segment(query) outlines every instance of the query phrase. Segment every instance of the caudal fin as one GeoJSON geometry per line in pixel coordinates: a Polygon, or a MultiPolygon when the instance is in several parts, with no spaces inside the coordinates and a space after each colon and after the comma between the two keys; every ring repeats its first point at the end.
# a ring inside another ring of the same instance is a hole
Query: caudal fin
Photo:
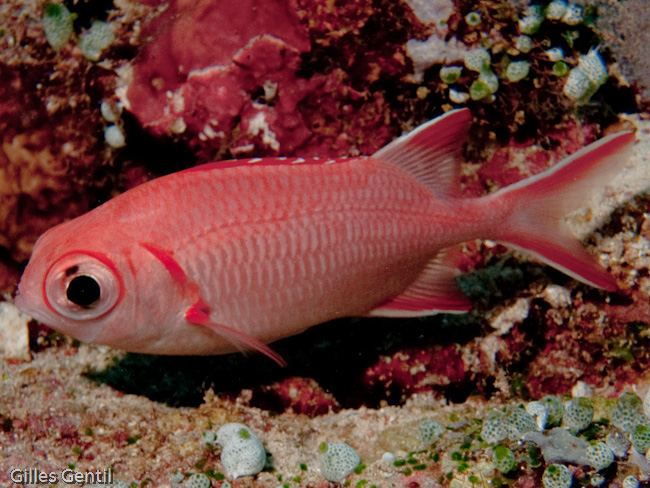
{"type": "Polygon", "coordinates": [[[562,217],[586,204],[596,192],[602,191],[623,168],[629,156],[634,138],[634,132],[626,131],[610,135],[591,144],[544,172],[505,188],[492,196],[501,199],[514,210],[504,228],[496,230],[496,239],[527,251],[548,264],[585,283],[611,291],[617,290],[616,281],[578,242],[562,217]]]}

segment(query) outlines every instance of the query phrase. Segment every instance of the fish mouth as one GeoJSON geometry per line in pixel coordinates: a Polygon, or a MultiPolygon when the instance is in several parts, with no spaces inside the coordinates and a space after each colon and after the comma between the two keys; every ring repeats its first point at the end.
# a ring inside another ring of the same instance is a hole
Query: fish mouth
{"type": "Polygon", "coordinates": [[[20,290],[18,290],[14,298],[14,305],[22,312],[28,314],[26,315],[30,315],[27,311],[26,300],[24,296],[20,293],[20,290]]]}
{"type": "Polygon", "coordinates": [[[22,293],[19,288],[13,300],[14,304],[19,311],[24,314],[28,316],[32,319],[46,324],[46,320],[44,316],[39,316],[40,314],[36,311],[29,304],[34,302],[29,298],[28,294],[22,293]]]}

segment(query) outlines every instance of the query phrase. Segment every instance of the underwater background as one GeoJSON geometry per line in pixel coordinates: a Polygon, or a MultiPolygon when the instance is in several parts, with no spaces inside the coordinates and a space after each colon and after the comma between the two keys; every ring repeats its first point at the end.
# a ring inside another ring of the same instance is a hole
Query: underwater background
{"type": "Polygon", "coordinates": [[[650,487],[650,411],[648,367],[650,360],[650,121],[650,15],[645,0],[553,2],[437,0],[197,0],[100,0],[52,2],[8,0],[0,4],[0,289],[4,298],[0,305],[0,485],[14,486],[11,470],[35,468],[45,472],[111,470],[123,486],[212,486],[325,487],[340,483],[359,487],[580,486],[650,487]],[[427,120],[453,108],[467,106],[474,117],[466,145],[461,194],[471,197],[489,193],[546,169],[596,139],[624,129],[636,129],[637,145],[627,168],[598,199],[568,218],[576,234],[618,281],[619,291],[610,293],[591,288],[498,243],[480,240],[462,245],[458,283],[475,305],[470,314],[413,319],[341,319],[273,344],[289,365],[283,369],[258,356],[170,357],[139,355],[79,343],[25,317],[12,305],[12,295],[36,239],[48,228],[84,213],[120,193],[162,175],[218,159],[277,156],[326,157],[368,155],[427,120]],[[233,478],[236,468],[249,462],[243,447],[234,464],[224,461],[226,447],[205,439],[229,421],[245,424],[263,445],[268,457],[260,473],[233,478]]]}

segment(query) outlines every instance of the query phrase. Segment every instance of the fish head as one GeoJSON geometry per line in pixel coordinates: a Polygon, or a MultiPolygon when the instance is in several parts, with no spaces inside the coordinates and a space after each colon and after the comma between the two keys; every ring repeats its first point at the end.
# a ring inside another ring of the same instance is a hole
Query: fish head
{"type": "Polygon", "coordinates": [[[115,321],[126,314],[135,315],[133,299],[125,291],[133,286],[134,277],[128,258],[120,247],[117,252],[106,250],[115,248],[107,241],[106,230],[89,234],[87,227],[80,236],[78,223],[73,220],[50,229],[37,240],[30,259],[20,281],[15,299],[16,306],[29,316],[59,331],[85,342],[107,343],[107,333],[115,334],[115,321]]]}
{"type": "Polygon", "coordinates": [[[237,350],[228,341],[207,327],[189,324],[185,319],[186,312],[198,299],[186,291],[154,254],[138,243],[138,237],[157,239],[149,235],[146,225],[139,223],[130,230],[125,225],[118,225],[103,213],[97,212],[101,207],[80,217],[50,229],[38,239],[19,283],[14,303],[21,311],[42,323],[86,343],[101,344],[133,352],[156,354],[211,354],[237,350]]]}

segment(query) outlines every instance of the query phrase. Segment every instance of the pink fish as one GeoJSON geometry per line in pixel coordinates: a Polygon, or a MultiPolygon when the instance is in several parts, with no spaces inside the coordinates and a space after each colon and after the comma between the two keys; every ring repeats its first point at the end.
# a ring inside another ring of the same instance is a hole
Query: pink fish
{"type": "Polygon", "coordinates": [[[576,241],[561,217],[583,204],[591,190],[601,188],[622,168],[635,134],[629,131],[609,135],[574,154],[547,171],[480,198],[459,198],[459,166],[470,120],[469,110],[455,110],[423,125],[370,156],[336,160],[292,158],[252,159],[208,164],[159,178],[133,189],[78,218],[50,229],[38,240],[19,286],[15,305],[34,318],[84,342],[104,344],[134,352],[162,354],[220,354],[242,349],[258,350],[281,364],[283,360],[266,344],[303,331],[311,326],[337,317],[366,315],[394,317],[409,317],[468,310],[472,305],[456,286],[448,248],[475,238],[491,239],[529,251],[543,261],[588,285],[615,291],[617,283],[576,241]]]}

